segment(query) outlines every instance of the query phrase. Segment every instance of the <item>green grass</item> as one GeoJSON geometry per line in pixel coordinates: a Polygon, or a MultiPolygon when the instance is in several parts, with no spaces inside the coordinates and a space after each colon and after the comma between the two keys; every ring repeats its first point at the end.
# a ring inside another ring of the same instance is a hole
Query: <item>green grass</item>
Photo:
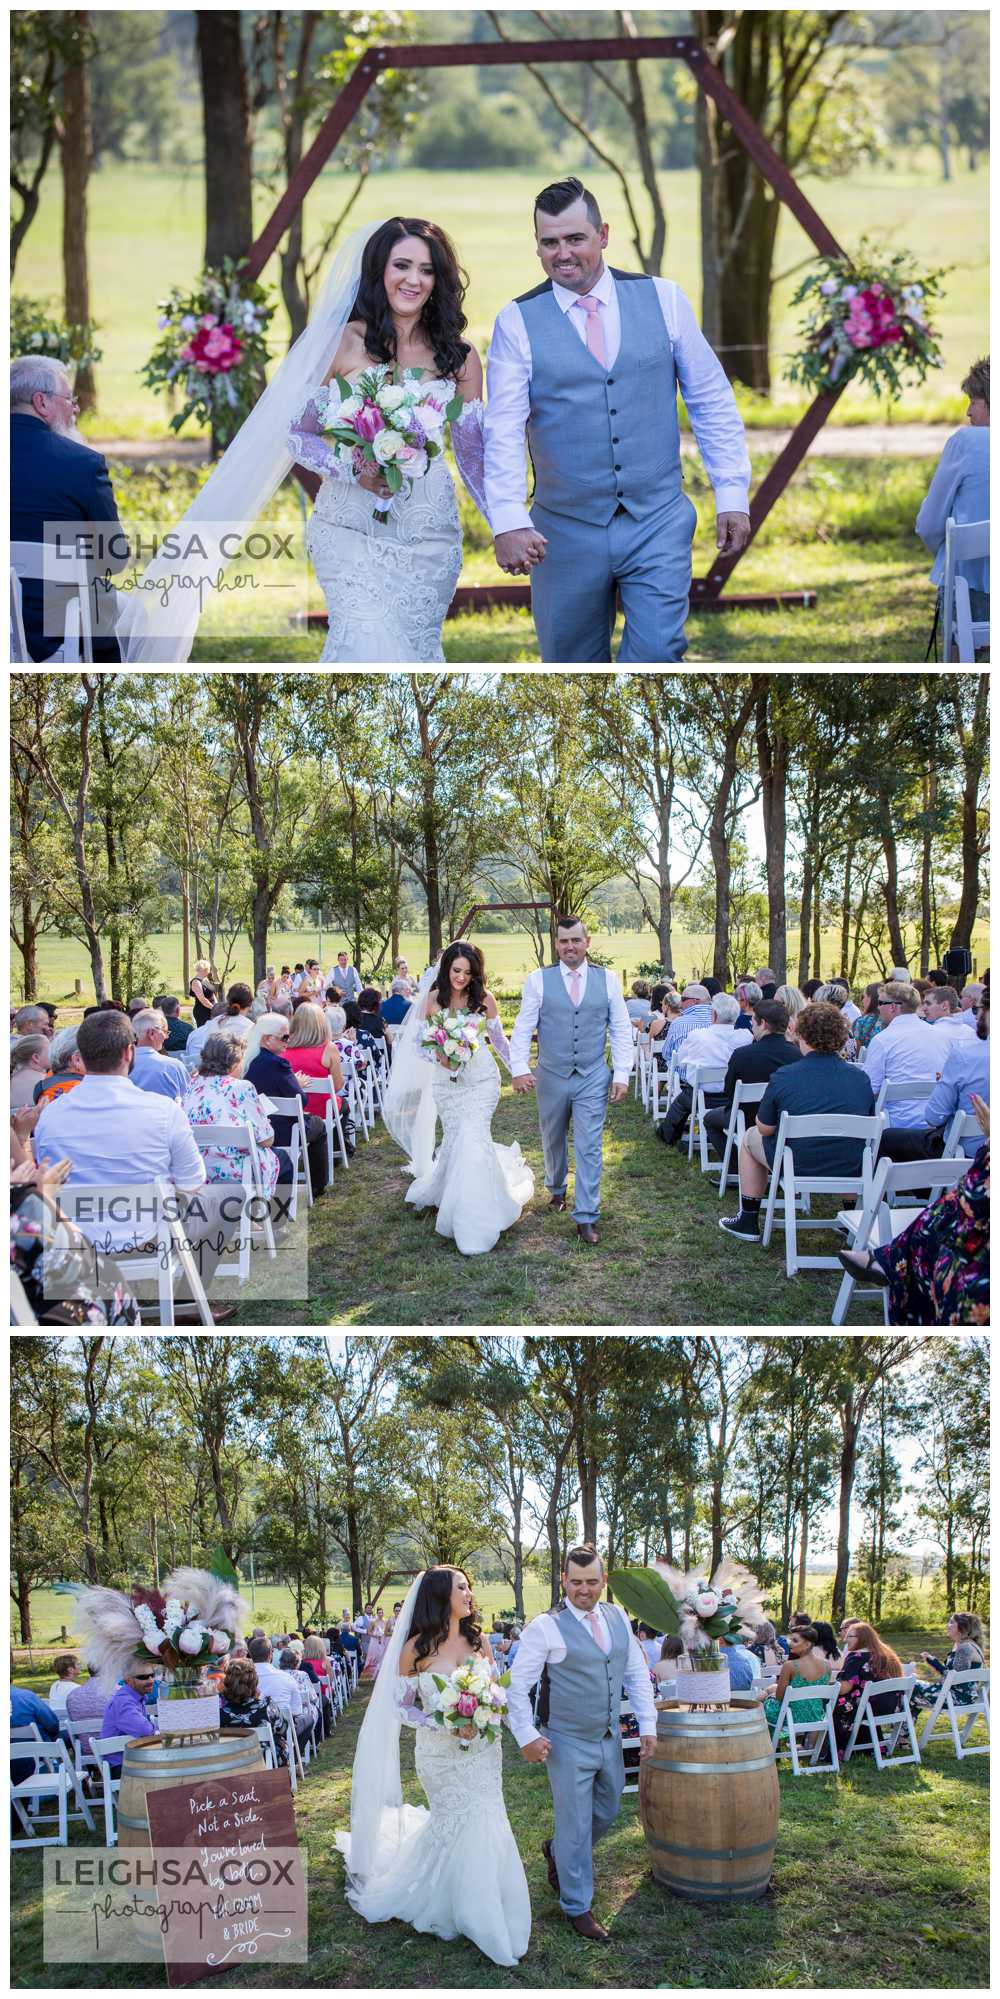
{"type": "MultiPolygon", "coordinates": [[[[773,1886],[762,1900],[725,1910],[680,1902],[652,1881],[634,1793],[625,1796],[616,1826],[597,1850],[594,1913],[610,1926],[611,1942],[599,1950],[574,1936],[547,1887],[539,1844],[552,1830],[551,1800],[543,1772],[523,1761],[509,1736],[504,1743],[505,1802],[529,1880],[533,1931],[527,1954],[512,1971],[490,1965],[464,1938],[444,1943],[395,1922],[372,1930],[352,1911],[343,1894],[343,1864],[334,1847],[335,1831],[349,1827],[350,1769],[367,1694],[360,1692],[310,1770],[295,1802],[299,1838],[309,1857],[310,1927],[308,1964],[295,1967],[294,1986],[333,1989],[693,1989],[710,1987],[979,1988],[988,1980],[988,1766],[985,1757],[957,1762],[950,1748],[933,1746],[922,1765],[876,1774],[863,1757],[836,1778],[780,1775],[781,1809],[773,1886]]],[[[42,1954],[42,1858],[22,1852],[12,1855],[10,1891],[15,1990],[53,1984],[42,1954]]],[[[135,1987],[134,1966],[59,1965],[58,1984],[65,1989],[135,1987]]],[[[261,1964],[211,1979],[213,1989],[288,1985],[287,1973],[261,1964]]],[[[404,1797],[415,1804],[424,1801],[413,1767],[412,1731],[403,1730],[404,1797]]],[[[165,1974],[143,1970],[144,1985],[165,1986],[165,1974]]],[[[77,1826],[71,1829],[72,1846],[96,1843],[77,1826]]]]}
{"type": "MultiPolygon", "coordinates": [[[[100,408],[88,426],[95,435],[160,436],[168,423],[164,402],[142,386],[137,373],[154,343],[158,303],[173,284],[188,286],[199,272],[203,245],[203,185],[200,171],[107,162],[90,183],[90,270],[94,317],[101,323],[100,408]]],[[[897,171],[865,167],[826,183],[805,175],[803,189],[848,250],[865,230],[892,248],[909,248],[926,266],[954,265],[938,319],[945,364],[920,390],[908,390],[894,410],[899,420],[959,421],[964,407],[957,388],[973,357],[987,348],[987,173],[956,165],[953,181],[943,184],[931,161],[902,164],[897,171]]],[[[471,281],[467,305],[470,333],[484,353],[497,309],[536,280],[537,269],[529,218],[542,162],[525,172],[373,172],[352,214],[352,226],[398,212],[434,217],[452,233],[471,281]]],[[[813,247],[784,207],[778,231],[772,336],[773,400],[746,400],[749,419],[758,423],[794,420],[805,400],[781,381],[782,356],[794,345],[796,318],[788,305],[813,247]]],[[[61,295],[61,197],[58,170],[54,165],[44,184],[41,208],[19,258],[15,289],[33,296],[61,295]]],[[[691,170],[661,176],[668,210],[668,240],[664,268],[699,305],[698,175],[691,170]]],[[[611,227],[610,258],[626,268],[636,265],[617,182],[604,169],[587,170],[611,227]]],[[[327,167],[306,202],[306,241],[314,241],[342,204],[347,181],[327,167]]],[[[835,422],[886,420],[885,406],[856,385],[839,402],[835,422]]],[[[261,228],[274,202],[258,187],[254,204],[255,225],[261,228]]],[[[272,258],[264,279],[275,284],[277,261],[272,258]]],[[[279,344],[286,323],[279,309],[279,344]]]]}

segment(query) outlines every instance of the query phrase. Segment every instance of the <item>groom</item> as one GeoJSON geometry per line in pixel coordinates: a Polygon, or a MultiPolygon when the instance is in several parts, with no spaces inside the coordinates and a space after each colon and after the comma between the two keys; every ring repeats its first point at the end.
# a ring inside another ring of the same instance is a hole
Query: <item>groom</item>
{"type": "Polygon", "coordinates": [[[511,1035],[510,1060],[513,1088],[520,1095],[536,1089],[547,1185],[553,1210],[565,1212],[568,1171],[568,1129],[572,1118],[575,1156],[574,1218],[582,1241],[596,1246],[603,1136],[607,1101],[620,1102],[626,1095],[634,1058],[632,1027],[615,973],[587,962],[590,933],[578,917],[559,917],[556,934],[557,963],[532,972],[525,981],[520,1009],[511,1035]],[[538,1032],[538,1062],[534,1074],[528,1066],[533,1033],[538,1032]],[[610,1084],[604,1049],[610,1033],[613,1069],[610,1084]]]}
{"type": "Polygon", "coordinates": [[[737,554],[749,540],[748,490],[750,466],[741,419],[723,369],[699,328],[689,301],[672,281],[606,268],[603,258],[609,232],[593,195],[575,177],[544,188],[535,202],[535,246],[546,280],[501,310],[488,354],[488,404],[485,421],[485,493],[498,564],[510,574],[530,573],[533,612],[544,662],[608,662],[619,592],[626,617],[619,664],[676,662],[684,657],[695,510],[683,489],[676,393],[681,393],[716,498],[718,551],[737,554]],[[526,505],[525,436],[535,476],[531,512],[526,505]]]}
{"type": "Polygon", "coordinates": [[[562,1581],[565,1600],[559,1610],[533,1619],[524,1630],[508,1689],[508,1714],[512,1730],[527,1762],[547,1764],[556,1820],[553,1840],[543,1843],[549,1880],[573,1929],[593,1941],[606,1942],[608,1933],[592,1916],[593,1846],[617,1818],[625,1779],[619,1720],[623,1686],[636,1717],[641,1737],[640,1761],[652,1754],[656,1744],[656,1716],[648,1666],[622,1609],[599,1601],[605,1585],[603,1561],[592,1546],[577,1546],[568,1550],[562,1581]],[[536,1728],[528,1693],[537,1682],[540,1686],[536,1728]]]}

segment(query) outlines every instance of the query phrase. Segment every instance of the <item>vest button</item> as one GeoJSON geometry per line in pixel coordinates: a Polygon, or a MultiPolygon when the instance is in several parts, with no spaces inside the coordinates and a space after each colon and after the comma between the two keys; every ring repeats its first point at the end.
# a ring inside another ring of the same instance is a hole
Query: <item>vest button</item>
{"type": "Polygon", "coordinates": [[[614,378],[609,375],[607,379],[609,386],[614,384],[614,378]]]}
{"type": "Polygon", "coordinates": [[[615,435],[612,438],[612,443],[616,445],[620,442],[619,436],[615,435]]]}
{"type": "Polygon", "coordinates": [[[614,469],[616,472],[620,472],[621,468],[620,464],[616,462],[614,465],[614,469]]]}

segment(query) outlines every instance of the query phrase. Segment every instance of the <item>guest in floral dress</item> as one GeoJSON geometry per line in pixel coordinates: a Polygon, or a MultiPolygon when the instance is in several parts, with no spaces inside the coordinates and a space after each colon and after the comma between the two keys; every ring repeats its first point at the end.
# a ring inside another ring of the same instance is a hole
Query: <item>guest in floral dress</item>
{"type": "Polygon", "coordinates": [[[231,1658],[226,1666],[220,1700],[220,1725],[222,1729],[255,1728],[270,1721],[279,1765],[287,1765],[287,1723],[281,1710],[274,1701],[260,1694],[255,1665],[246,1657],[231,1658]]]}
{"type": "MultiPolygon", "coordinates": [[[[273,1193],[284,1165],[286,1178],[291,1176],[291,1165],[285,1153],[274,1150],[274,1130],[261,1105],[256,1087],[241,1075],[244,1056],[243,1044],[224,1034],[212,1034],[204,1044],[199,1060],[199,1070],[189,1083],[181,1105],[192,1125],[237,1125],[250,1127],[257,1144],[264,1194],[269,1197],[273,1193]]],[[[242,1181],[245,1154],[231,1144],[206,1148],[203,1154],[208,1182],[242,1181]]]]}
{"type": "MultiPolygon", "coordinates": [[[[846,1654],[838,1676],[842,1689],[833,1710],[834,1727],[838,1748],[842,1753],[847,1744],[866,1684],[902,1677],[902,1663],[892,1649],[885,1645],[871,1624],[856,1621],[845,1634],[846,1654]]],[[[875,1714],[897,1712],[900,1702],[899,1693],[872,1696],[870,1706],[875,1714]]]]}
{"type": "Polygon", "coordinates": [[[893,1325],[973,1325],[989,1323],[989,1142],[981,1146],[963,1180],[944,1191],[886,1246],[864,1251],[838,1251],[839,1258],[847,1271],[861,1282],[879,1282],[887,1288],[889,1321],[893,1325]]]}
{"type": "MultiPolygon", "coordinates": [[[[945,1627],[952,1646],[942,1664],[934,1655],[923,1653],[922,1658],[940,1676],[937,1681],[916,1681],[911,1704],[915,1710],[931,1708],[940,1694],[944,1676],[951,1671],[960,1673],[983,1667],[986,1663],[983,1650],[983,1629],[980,1619],[973,1613],[955,1613],[945,1627]]],[[[953,1689],[952,1698],[956,1705],[965,1705],[973,1698],[976,1691],[974,1686],[967,1685],[953,1689]]]]}
{"type": "Polygon", "coordinates": [[[50,1168],[24,1161],[15,1170],[17,1178],[11,1182],[11,1267],[20,1280],[29,1306],[39,1324],[116,1326],[141,1324],[139,1305],[116,1264],[107,1257],[101,1257],[102,1296],[95,1287],[94,1250],[74,1224],[61,1214],[52,1195],[70,1170],[68,1161],[50,1168]]]}
{"type": "Polygon", "coordinates": [[[878,1007],[878,998],[881,988],[881,982],[873,982],[864,989],[861,1012],[852,1024],[851,1032],[858,1056],[861,1057],[873,1038],[881,1029],[878,1007]]]}

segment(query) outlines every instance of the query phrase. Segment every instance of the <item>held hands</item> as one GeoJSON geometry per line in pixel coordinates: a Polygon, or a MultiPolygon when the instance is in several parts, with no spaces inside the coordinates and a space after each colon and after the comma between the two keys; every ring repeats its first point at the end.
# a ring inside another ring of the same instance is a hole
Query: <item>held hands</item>
{"type": "Polygon", "coordinates": [[[495,556],[499,566],[506,573],[516,575],[526,575],[544,559],[548,540],[532,527],[501,532],[494,539],[495,556]]]}
{"type": "Polygon", "coordinates": [[[531,1763],[544,1763],[549,1755],[551,1746],[549,1739],[541,1735],[522,1746],[522,1756],[531,1763]]]}
{"type": "Polygon", "coordinates": [[[515,1093],[520,1094],[527,1094],[535,1088],[535,1076],[530,1072],[523,1075],[512,1077],[512,1086],[515,1093]]]}
{"type": "Polygon", "coordinates": [[[749,514],[740,512],[720,512],[717,516],[717,549],[720,554],[738,556],[750,541],[751,525],[749,514]]]}

